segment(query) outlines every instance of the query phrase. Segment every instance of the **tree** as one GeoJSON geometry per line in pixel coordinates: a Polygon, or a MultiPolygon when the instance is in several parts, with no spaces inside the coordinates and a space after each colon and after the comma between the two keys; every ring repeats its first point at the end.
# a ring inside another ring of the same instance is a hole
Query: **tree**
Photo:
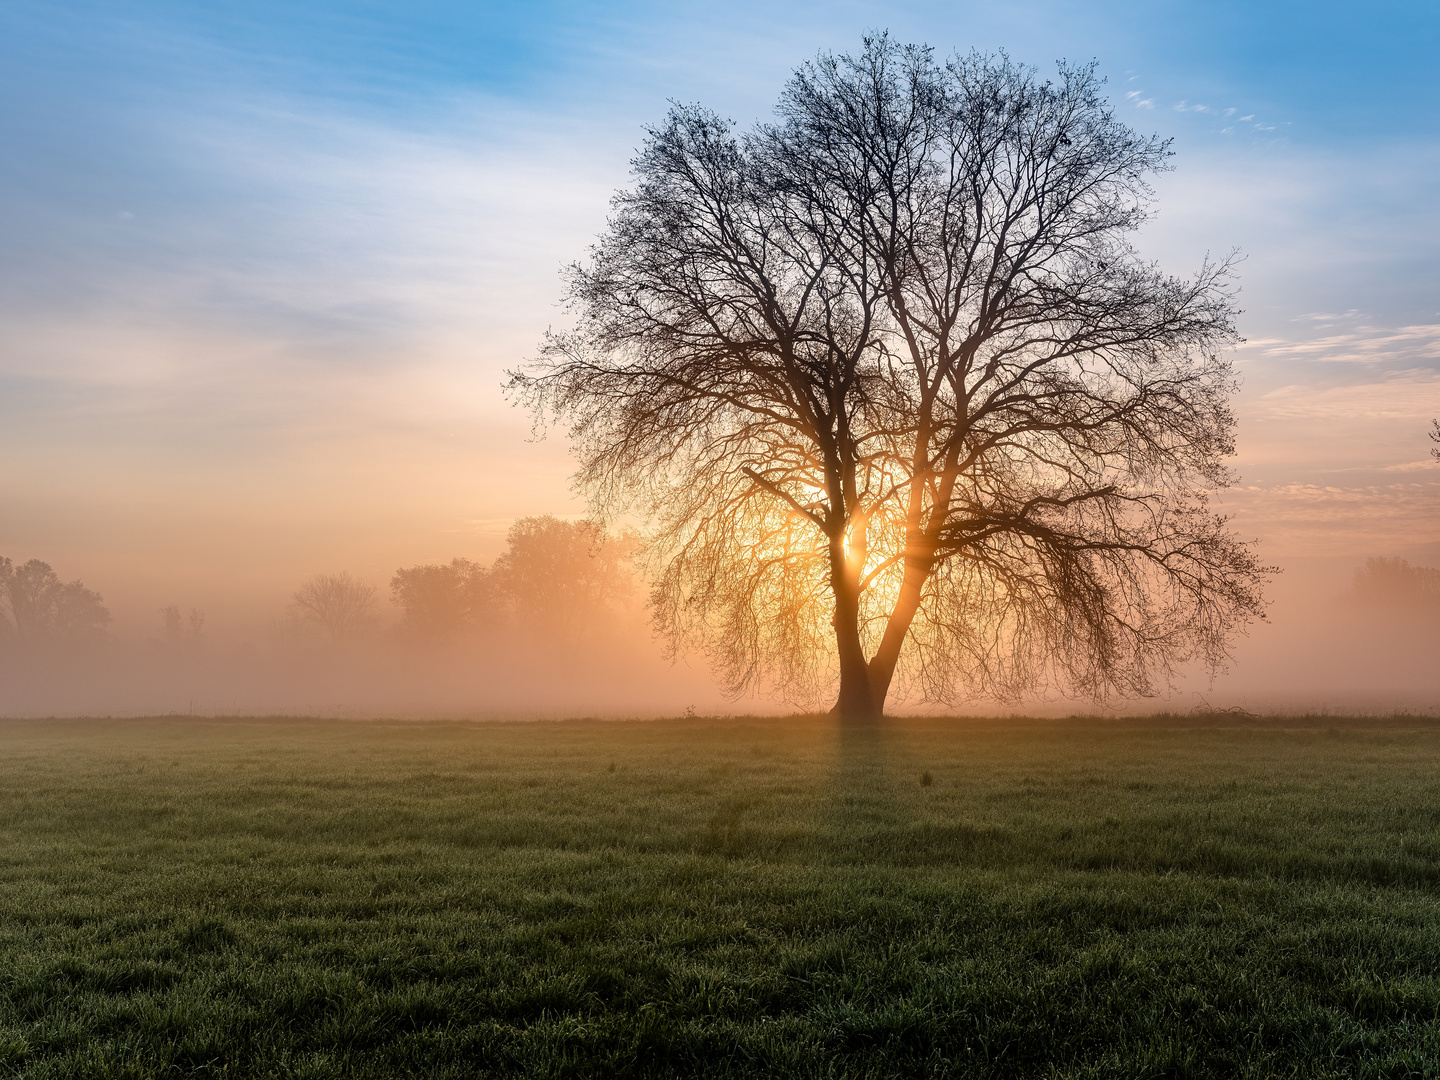
{"type": "Polygon", "coordinates": [[[465,558],[455,558],[448,564],[430,564],[398,569],[390,584],[392,601],[403,610],[401,631],[417,640],[431,645],[452,642],[463,633],[477,629],[493,615],[496,601],[491,572],[486,568],[465,558]]]}
{"type": "Polygon", "coordinates": [[[712,654],[732,691],[767,680],[801,698],[838,683],[837,712],[858,720],[878,717],[895,680],[931,702],[983,694],[1011,698],[1052,683],[1092,695],[1147,694],[1182,661],[1224,665],[1229,637],[1262,612],[1265,569],[1207,505],[1206,493],[1233,481],[1222,460],[1233,452],[1230,263],[1208,264],[1183,281],[1140,259],[1125,238],[1147,215],[1147,175],[1167,166],[1169,143],[1136,135],[1113,117],[1093,68],[1061,66],[1054,82],[1001,57],[970,55],[939,64],[930,50],[879,37],[857,57],[823,55],[799,68],[781,96],[777,120],[742,134],[702,107],[677,107],[650,133],[589,262],[567,272],[574,331],[548,334],[538,360],[510,376],[509,387],[541,415],[564,418],[578,452],[578,479],[601,515],[640,510],[653,517],[654,617],[673,642],[696,641],[712,654]]]}
{"type": "Polygon", "coordinates": [[[592,521],[566,522],[549,515],[517,519],[508,532],[506,548],[489,569],[462,557],[445,564],[427,564],[398,570],[391,582],[392,601],[403,610],[401,631],[428,644],[448,643],[467,633],[477,633],[504,623],[537,634],[577,639],[599,629],[634,590],[630,562],[637,542],[631,533],[610,537],[600,523],[592,521]]]}
{"type": "Polygon", "coordinates": [[[160,637],[150,639],[151,645],[162,652],[177,657],[199,657],[205,650],[205,615],[203,611],[192,607],[187,616],[183,616],[178,605],[171,604],[159,609],[160,623],[160,637]]]}
{"type": "Polygon", "coordinates": [[[92,643],[100,638],[111,617],[100,594],[86,588],[79,580],[63,583],[50,565],[38,559],[32,559],[17,567],[8,558],[0,557],[0,624],[8,636],[28,645],[45,644],[78,645],[92,643]]]}
{"type": "MultiPolygon", "coordinates": [[[[1440,444],[1440,420],[1432,420],[1432,430],[1430,434],[1431,441],[1440,444]]],[[[1440,461],[1440,445],[1437,446],[1432,448],[1431,455],[1440,461]]]]}
{"type": "Polygon", "coordinates": [[[608,536],[602,524],[594,521],[567,522],[547,515],[517,519],[507,534],[507,548],[495,561],[491,569],[494,588],[506,599],[518,624],[538,633],[575,639],[592,635],[631,593],[633,582],[628,563],[636,545],[633,535],[608,536]]]}
{"type": "Polygon", "coordinates": [[[321,574],[309,579],[293,595],[292,609],[300,620],[313,623],[323,628],[333,642],[338,644],[351,639],[368,623],[374,608],[374,588],[355,579],[346,571],[336,574],[321,574]]]}

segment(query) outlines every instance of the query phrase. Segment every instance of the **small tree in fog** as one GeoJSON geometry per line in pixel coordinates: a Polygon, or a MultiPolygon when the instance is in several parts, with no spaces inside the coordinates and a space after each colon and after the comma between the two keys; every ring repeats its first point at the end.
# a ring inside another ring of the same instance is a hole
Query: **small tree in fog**
{"type": "Polygon", "coordinates": [[[427,564],[398,570],[390,583],[392,602],[402,610],[401,632],[414,640],[432,645],[450,643],[467,633],[482,629],[491,621],[498,604],[491,570],[465,558],[455,558],[448,564],[427,564]]]}
{"type": "Polygon", "coordinates": [[[6,636],[25,644],[81,645],[99,640],[111,618],[98,593],[88,589],[79,581],[62,582],[50,565],[36,558],[16,567],[8,558],[0,557],[0,625],[6,636]]]}
{"type": "Polygon", "coordinates": [[[375,589],[355,579],[347,571],[336,574],[322,574],[309,579],[293,595],[292,610],[299,620],[313,624],[323,629],[333,642],[339,643],[352,639],[368,625],[375,608],[375,589]]]}
{"type": "Polygon", "coordinates": [[[937,64],[930,50],[880,39],[867,41],[861,56],[824,56],[799,68],[782,95],[777,122],[736,135],[730,123],[699,107],[679,106],[650,134],[589,263],[569,274],[576,331],[548,337],[541,358],[509,383],[540,412],[565,417],[580,459],[579,479],[604,514],[640,509],[656,519],[654,611],[664,633],[705,647],[735,691],[765,680],[804,700],[834,686],[841,715],[878,717],[898,674],[923,698],[944,702],[982,692],[1008,698],[1053,683],[1088,694],[1147,693],[1181,661],[1221,666],[1232,634],[1262,612],[1263,566],[1207,505],[1207,491],[1231,483],[1233,369],[1223,353],[1236,339],[1225,263],[1178,280],[1139,258],[1127,238],[1147,217],[1147,176],[1167,167],[1168,144],[1135,134],[1115,118],[1092,67],[1061,67],[1053,82],[1004,58],[973,55],[937,64]]]}
{"type": "Polygon", "coordinates": [[[204,635],[205,613],[192,607],[186,617],[177,605],[172,604],[160,609],[160,636],[150,641],[152,645],[171,655],[197,657],[204,649],[204,635]]]}

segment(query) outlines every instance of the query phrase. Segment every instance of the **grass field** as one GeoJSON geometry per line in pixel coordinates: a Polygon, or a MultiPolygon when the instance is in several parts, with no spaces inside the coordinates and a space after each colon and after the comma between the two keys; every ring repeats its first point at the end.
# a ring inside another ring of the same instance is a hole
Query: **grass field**
{"type": "Polygon", "coordinates": [[[1426,720],[1212,722],[1160,718],[1144,721],[892,721],[882,734],[841,736],[829,720],[472,724],[203,720],[0,722],[0,1075],[46,1077],[239,1076],[569,1076],[1440,1077],[1440,724],[1426,720]]]}

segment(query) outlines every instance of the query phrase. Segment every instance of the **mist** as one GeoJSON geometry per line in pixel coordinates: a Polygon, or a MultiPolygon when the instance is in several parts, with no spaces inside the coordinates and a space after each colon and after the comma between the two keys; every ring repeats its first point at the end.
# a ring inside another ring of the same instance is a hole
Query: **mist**
{"type": "MultiPolygon", "coordinates": [[[[202,608],[160,591],[114,618],[103,604],[112,582],[67,580],[63,564],[53,569],[51,586],[94,602],[102,617],[64,624],[65,595],[55,596],[56,614],[44,627],[25,627],[11,588],[0,588],[0,716],[268,715],[433,718],[770,714],[827,706],[759,694],[729,699],[717,689],[704,655],[670,655],[650,627],[643,574],[632,559],[640,539],[633,533],[608,534],[591,522],[542,516],[516,521],[504,548],[489,561],[464,557],[400,567],[386,580],[369,580],[336,566],[298,580],[276,580],[247,599],[218,576],[201,593],[219,600],[202,608]]],[[[1028,713],[1045,715],[1072,712],[1435,713],[1440,706],[1440,548],[1439,544],[1370,556],[1291,557],[1271,584],[1268,618],[1236,641],[1229,669],[1213,678],[1198,672],[1179,672],[1170,692],[1150,699],[1091,701],[1041,691],[1021,702],[972,701],[944,710],[913,700],[894,701],[894,712],[1028,713]]]]}
{"type": "Polygon", "coordinates": [[[389,581],[372,583],[345,570],[324,572],[262,592],[285,603],[245,602],[215,581],[212,593],[229,601],[214,608],[181,605],[157,594],[149,618],[111,619],[101,594],[78,581],[67,582],[39,560],[0,566],[0,715],[280,714],[410,717],[672,714],[721,703],[707,679],[685,662],[667,662],[646,627],[643,587],[632,566],[633,534],[608,536],[596,525],[544,516],[520,520],[509,531],[509,544],[489,565],[457,556],[448,562],[398,567],[389,581]],[[51,595],[38,603],[26,592],[25,571],[33,577],[44,565],[51,595]],[[90,605],[79,622],[64,611],[68,595],[82,595],[90,605]],[[48,603],[48,614],[27,614],[48,603]]]}

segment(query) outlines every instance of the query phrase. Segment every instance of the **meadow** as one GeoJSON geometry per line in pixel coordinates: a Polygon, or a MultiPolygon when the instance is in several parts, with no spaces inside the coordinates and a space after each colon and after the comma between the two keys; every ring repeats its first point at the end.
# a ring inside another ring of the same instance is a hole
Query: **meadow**
{"type": "Polygon", "coordinates": [[[0,721],[0,1075],[32,1077],[661,1077],[1440,1077],[1440,721],[1151,717],[1147,719],[891,720],[878,732],[843,733],[828,718],[500,723],[199,719],[0,721]]]}

